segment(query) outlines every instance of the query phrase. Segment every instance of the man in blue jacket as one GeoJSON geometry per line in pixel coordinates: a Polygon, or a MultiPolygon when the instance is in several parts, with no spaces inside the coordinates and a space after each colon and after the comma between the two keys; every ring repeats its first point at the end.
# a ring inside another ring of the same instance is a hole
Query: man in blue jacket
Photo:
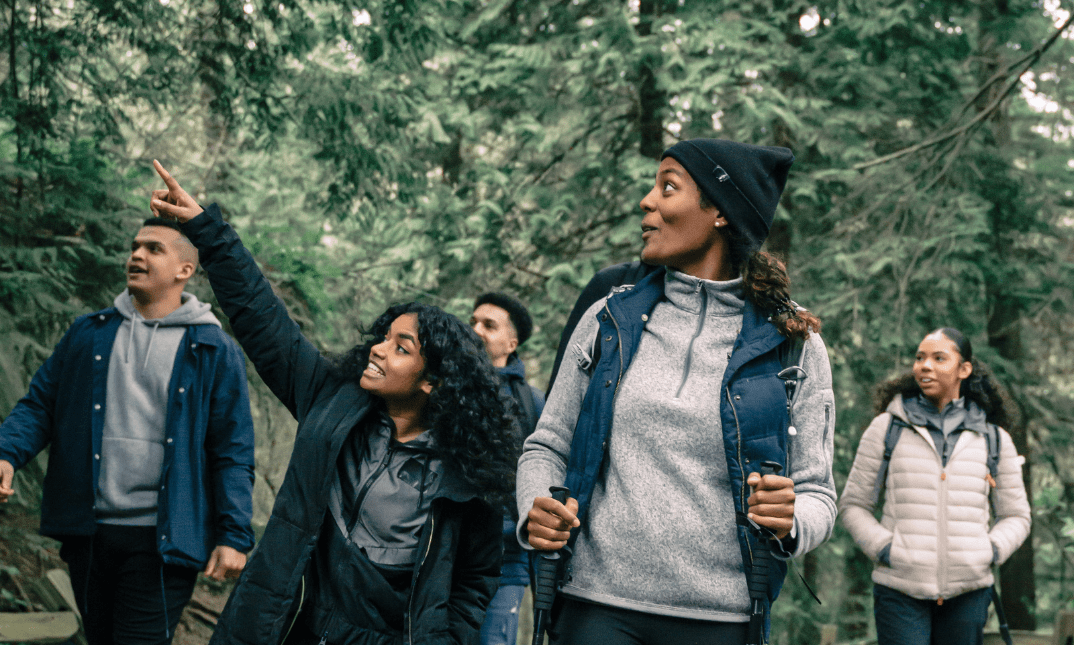
{"type": "MultiPolygon", "coordinates": [[[[532,320],[525,306],[518,300],[504,293],[493,292],[481,295],[475,301],[470,323],[475,332],[483,341],[492,364],[497,368],[504,386],[517,405],[524,439],[534,430],[544,405],[544,396],[540,391],[527,384],[524,365],[515,352],[532,334],[532,320]]],[[[499,588],[488,608],[481,632],[481,645],[515,645],[518,627],[519,612],[525,588],[529,581],[528,560],[514,536],[516,518],[507,517],[504,521],[504,555],[499,588]]]]}
{"type": "Polygon", "coordinates": [[[41,532],[62,541],[61,556],[68,565],[89,643],[169,643],[184,607],[192,595],[198,571],[219,580],[238,575],[254,542],[251,528],[254,444],[244,360],[236,344],[224,332],[208,306],[183,289],[197,267],[197,252],[174,223],[156,218],[148,220],[134,238],[127,264],[127,289],[116,297],[113,307],[77,318],[30,383],[30,389],[0,427],[0,503],[11,497],[13,473],[51,443],[41,509],[41,532]]]}

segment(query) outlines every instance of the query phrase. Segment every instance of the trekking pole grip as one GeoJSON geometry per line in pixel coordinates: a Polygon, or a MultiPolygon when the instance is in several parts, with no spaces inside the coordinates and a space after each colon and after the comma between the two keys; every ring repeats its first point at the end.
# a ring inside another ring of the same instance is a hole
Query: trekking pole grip
{"type": "MultiPolygon", "coordinates": [[[[533,645],[543,645],[544,635],[548,625],[552,606],[561,581],[563,555],[561,550],[541,552],[537,559],[535,571],[534,608],[534,622],[533,645]]],[[[569,488],[561,486],[552,486],[549,490],[551,498],[564,505],[571,494],[569,488]]]]}

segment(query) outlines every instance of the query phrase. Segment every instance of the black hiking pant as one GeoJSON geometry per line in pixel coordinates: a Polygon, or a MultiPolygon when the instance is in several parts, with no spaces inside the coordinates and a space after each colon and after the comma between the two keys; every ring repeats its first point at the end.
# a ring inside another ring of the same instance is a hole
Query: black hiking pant
{"type": "Polygon", "coordinates": [[[748,637],[748,622],[736,623],[699,620],[652,614],[581,601],[565,597],[562,608],[555,620],[553,630],[555,637],[550,643],[557,645],[743,645],[748,637]]]}
{"type": "Polygon", "coordinates": [[[63,539],[60,555],[69,568],[76,599],[90,645],[169,645],[184,608],[192,595],[198,573],[196,569],[164,563],[156,546],[156,527],[128,526],[98,524],[96,534],[92,536],[74,536],[63,539]]]}

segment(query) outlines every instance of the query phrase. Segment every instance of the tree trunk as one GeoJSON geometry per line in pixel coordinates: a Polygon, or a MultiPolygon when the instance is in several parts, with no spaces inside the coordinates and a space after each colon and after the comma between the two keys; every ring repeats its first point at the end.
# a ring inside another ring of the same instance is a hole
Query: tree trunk
{"type": "MultiPolygon", "coordinates": [[[[1023,314],[1021,301],[1010,291],[1018,286],[1016,282],[1003,279],[1001,275],[991,281],[988,289],[993,308],[988,324],[988,344],[1019,373],[1024,373],[1021,368],[1029,358],[1022,340],[1021,322],[1023,314]]],[[[1036,630],[1036,601],[1033,532],[1001,568],[1000,584],[1004,608],[1011,629],[1036,630]]],[[[992,30],[1003,30],[1009,18],[1009,7],[1006,0],[994,0],[980,4],[980,43],[978,80],[981,85],[1006,66],[1006,41],[992,30]]],[[[1007,204],[994,203],[992,210],[992,233],[994,260],[999,267],[1007,265],[1006,257],[1015,251],[1009,236],[1016,227],[1007,204]]],[[[1000,151],[1011,139],[1011,123],[1009,109],[1005,104],[989,121],[990,145],[1000,151]]],[[[1028,418],[1019,414],[1019,421],[1007,429],[1019,454],[1029,457],[1028,418]]],[[[1023,467],[1023,478],[1028,498],[1032,500],[1032,465],[1028,458],[1023,467]]],[[[992,102],[1001,85],[997,83],[995,91],[982,97],[977,106],[979,111],[992,102]]]]}
{"type": "MultiPolygon", "coordinates": [[[[1001,595],[1009,626],[1013,629],[1026,630],[1036,630],[1035,608],[1036,604],[1033,537],[1032,529],[1030,535],[1000,569],[1000,581],[1001,595]]],[[[1004,359],[1015,365],[1021,365],[1027,358],[1022,338],[1020,314],[1018,304],[1001,292],[995,296],[994,312],[989,321],[988,333],[989,343],[1004,359]]],[[[1020,420],[1007,429],[1019,454],[1030,455],[1027,419],[1020,414],[1020,420]]],[[[1027,495],[1032,501],[1032,465],[1028,458],[1023,467],[1023,479],[1027,495]]]]}
{"type": "MultiPolygon", "coordinates": [[[[639,151],[643,156],[658,160],[664,149],[663,132],[663,117],[667,103],[666,93],[659,88],[655,71],[660,65],[659,55],[653,54],[644,56],[639,72],[638,99],[638,117],[639,151]]],[[[636,32],[643,37],[652,35],[652,21],[661,14],[661,0],[641,0],[639,7],[639,21],[636,32]]]]}

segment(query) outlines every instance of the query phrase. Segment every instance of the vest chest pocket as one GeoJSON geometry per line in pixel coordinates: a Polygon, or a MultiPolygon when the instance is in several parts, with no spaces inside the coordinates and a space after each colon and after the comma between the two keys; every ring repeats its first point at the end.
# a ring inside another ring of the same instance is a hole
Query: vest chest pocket
{"type": "Polygon", "coordinates": [[[739,379],[732,382],[729,388],[730,402],[734,410],[733,416],[741,428],[743,436],[752,438],[761,437],[784,436],[787,427],[786,396],[783,382],[774,374],[768,374],[739,379]]]}

